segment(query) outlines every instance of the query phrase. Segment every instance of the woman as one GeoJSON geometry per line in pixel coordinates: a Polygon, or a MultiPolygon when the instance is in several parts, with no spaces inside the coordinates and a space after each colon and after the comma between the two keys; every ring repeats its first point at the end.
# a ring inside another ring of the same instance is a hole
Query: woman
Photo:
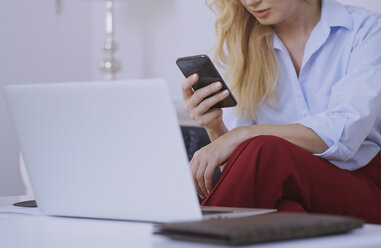
{"type": "Polygon", "coordinates": [[[330,0],[216,0],[210,5],[218,14],[216,22],[217,41],[215,47],[215,59],[226,71],[226,78],[239,104],[234,110],[227,109],[223,115],[222,109],[210,108],[229,94],[225,91],[208,98],[222,87],[219,82],[193,92],[192,87],[198,80],[197,74],[190,76],[181,84],[187,112],[197,123],[205,128],[212,142],[197,152],[190,163],[192,173],[198,194],[204,199],[203,205],[242,207],[276,208],[280,211],[310,212],[348,215],[362,218],[371,223],[381,223],[381,160],[380,156],[381,136],[381,20],[377,15],[360,8],[345,6],[330,0]],[[213,189],[211,181],[214,171],[225,164],[221,177],[213,189]]]}

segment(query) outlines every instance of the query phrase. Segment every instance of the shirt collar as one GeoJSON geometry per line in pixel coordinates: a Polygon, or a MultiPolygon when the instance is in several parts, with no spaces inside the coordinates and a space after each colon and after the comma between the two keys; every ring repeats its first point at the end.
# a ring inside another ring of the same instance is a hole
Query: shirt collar
{"type": "MultiPolygon", "coordinates": [[[[351,30],[353,26],[352,19],[349,12],[345,6],[333,0],[322,0],[321,18],[317,26],[322,24],[327,28],[338,27],[342,27],[351,30]]],[[[274,33],[273,40],[273,45],[274,49],[278,49],[283,50],[284,46],[278,36],[274,33]]]]}
{"type": "Polygon", "coordinates": [[[353,26],[352,18],[351,18],[350,14],[345,6],[333,0],[323,0],[322,3],[322,10],[321,19],[327,26],[332,27],[343,27],[348,29],[351,30],[353,26]]]}

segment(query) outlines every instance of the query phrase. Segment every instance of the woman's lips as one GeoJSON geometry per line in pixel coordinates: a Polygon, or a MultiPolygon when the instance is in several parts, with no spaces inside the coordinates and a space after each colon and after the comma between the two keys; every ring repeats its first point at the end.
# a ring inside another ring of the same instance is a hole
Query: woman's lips
{"type": "Polygon", "coordinates": [[[269,13],[271,8],[268,8],[268,9],[253,11],[254,15],[258,18],[262,18],[266,17],[269,13]]]}

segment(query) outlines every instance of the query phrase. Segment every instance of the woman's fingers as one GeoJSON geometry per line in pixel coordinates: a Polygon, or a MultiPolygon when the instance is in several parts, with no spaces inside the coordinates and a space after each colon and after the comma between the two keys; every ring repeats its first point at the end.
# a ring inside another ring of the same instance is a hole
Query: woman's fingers
{"type": "Polygon", "coordinates": [[[182,90],[183,97],[185,102],[186,102],[192,97],[193,93],[192,85],[193,86],[198,81],[199,77],[197,73],[193,74],[184,80],[181,86],[182,90]]]}
{"type": "Polygon", "coordinates": [[[201,126],[205,126],[208,124],[217,120],[218,121],[222,121],[222,110],[218,108],[214,108],[210,110],[203,115],[197,117],[195,121],[196,121],[197,124],[201,126]]]}
{"type": "Polygon", "coordinates": [[[212,186],[213,175],[216,169],[214,166],[208,166],[205,171],[204,174],[204,179],[205,187],[206,191],[208,195],[210,191],[211,190],[213,185],[212,186]]]}
{"type": "Polygon", "coordinates": [[[205,198],[209,193],[212,187],[212,179],[214,171],[218,167],[217,158],[213,159],[213,155],[211,155],[207,150],[201,149],[195,153],[190,163],[192,175],[195,185],[197,192],[201,198],[205,198]]]}
{"type": "Polygon", "coordinates": [[[208,160],[208,152],[206,152],[203,148],[195,153],[190,163],[191,171],[197,192],[202,199],[203,199],[207,196],[208,192],[207,188],[204,186],[206,185],[204,180],[205,176],[205,172],[208,166],[209,166],[207,162],[208,160]]]}
{"type": "Polygon", "coordinates": [[[200,164],[196,173],[196,179],[199,187],[203,195],[203,199],[204,198],[206,197],[208,193],[206,188],[205,186],[204,175],[207,165],[208,164],[200,164]]]}
{"type": "Polygon", "coordinates": [[[194,107],[192,103],[189,103],[187,107],[186,105],[186,110],[190,117],[197,122],[197,124],[204,127],[208,125],[210,123],[216,120],[215,118],[220,116],[221,114],[222,116],[222,110],[218,108],[211,108],[215,105],[227,97],[229,93],[227,89],[226,91],[221,92],[214,95],[203,100],[199,105],[195,106],[194,107]]]}
{"type": "Polygon", "coordinates": [[[212,107],[218,103],[223,100],[229,95],[229,91],[227,89],[214,95],[205,99],[201,102],[200,102],[198,106],[194,108],[194,111],[198,113],[204,113],[206,112],[212,107]]]}
{"type": "Polygon", "coordinates": [[[221,117],[223,111],[214,111],[212,107],[224,99],[229,95],[229,91],[225,90],[221,92],[219,92],[223,86],[221,82],[212,83],[195,91],[191,88],[198,82],[199,78],[199,74],[191,74],[182,84],[182,92],[185,104],[185,110],[194,121],[199,125],[203,127],[206,127],[217,121],[223,122],[221,117]]]}
{"type": "Polygon", "coordinates": [[[227,161],[240,141],[237,142],[237,137],[240,133],[242,129],[233,129],[216,139],[212,142],[195,153],[190,163],[191,167],[192,175],[198,194],[203,198],[207,196],[212,188],[212,178],[214,173],[216,169],[227,161]]]}
{"type": "Polygon", "coordinates": [[[203,193],[203,192],[199,186],[199,184],[196,178],[196,175],[198,170],[199,164],[197,160],[193,158],[190,162],[190,165],[192,177],[193,178],[197,193],[203,200],[205,197],[203,193]]]}
{"type": "MultiPolygon", "coordinates": [[[[222,85],[220,82],[214,82],[216,83],[209,84],[209,85],[199,89],[193,93],[192,97],[190,98],[188,103],[186,107],[189,109],[192,109],[196,107],[201,103],[205,101],[207,97],[215,93],[221,89],[222,85]]],[[[213,105],[211,105],[208,109],[204,110],[204,112],[205,112],[213,105]]]]}

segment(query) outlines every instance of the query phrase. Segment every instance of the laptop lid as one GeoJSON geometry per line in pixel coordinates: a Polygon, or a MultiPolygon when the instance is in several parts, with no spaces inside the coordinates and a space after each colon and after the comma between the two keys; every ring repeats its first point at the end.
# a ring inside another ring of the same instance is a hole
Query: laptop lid
{"type": "Polygon", "coordinates": [[[4,89],[10,113],[14,123],[27,169],[39,208],[46,214],[53,215],[120,219],[161,222],[201,219],[201,213],[189,168],[181,133],[166,83],[159,79],[143,79],[106,82],[88,82],[6,86],[4,89]]]}

